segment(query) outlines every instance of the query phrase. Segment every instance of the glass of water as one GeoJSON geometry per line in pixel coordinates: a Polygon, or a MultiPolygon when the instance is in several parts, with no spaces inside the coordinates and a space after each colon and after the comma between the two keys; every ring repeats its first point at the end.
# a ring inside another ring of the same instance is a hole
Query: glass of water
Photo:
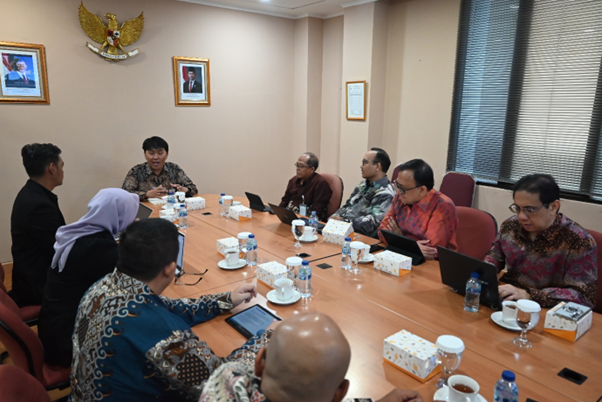
{"type": "Polygon", "coordinates": [[[517,325],[521,328],[521,332],[520,336],[513,339],[514,344],[522,348],[530,348],[534,345],[527,339],[527,332],[533,319],[533,315],[538,315],[541,309],[539,304],[531,300],[522,299],[517,301],[517,317],[516,315],[517,325]]]}
{"type": "Polygon", "coordinates": [[[299,248],[302,246],[299,240],[303,235],[304,234],[305,222],[301,220],[296,219],[298,220],[293,220],[291,224],[292,226],[292,232],[296,240],[296,242],[294,245],[295,248],[299,248]]]}
{"type": "Polygon", "coordinates": [[[461,361],[463,351],[465,347],[462,340],[457,337],[449,335],[443,335],[438,338],[436,343],[437,347],[437,359],[442,368],[443,374],[436,384],[437,389],[448,385],[447,382],[452,373],[457,369],[461,361]]]}
{"type": "Polygon", "coordinates": [[[363,258],[365,251],[365,243],[358,241],[354,241],[350,243],[350,250],[351,254],[352,266],[349,272],[355,275],[361,274],[362,270],[358,268],[358,264],[363,258]]]}

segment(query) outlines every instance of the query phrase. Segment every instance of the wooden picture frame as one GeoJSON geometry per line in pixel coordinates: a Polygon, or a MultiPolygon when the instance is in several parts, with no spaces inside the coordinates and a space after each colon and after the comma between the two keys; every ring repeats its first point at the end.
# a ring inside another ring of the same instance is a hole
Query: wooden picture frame
{"type": "Polygon", "coordinates": [[[2,60],[2,72],[0,75],[0,103],[27,103],[48,104],[49,100],[47,71],[44,45],[9,42],[4,42],[0,41],[0,57],[2,60]]]}
{"type": "Polygon", "coordinates": [[[174,80],[175,100],[176,106],[211,106],[210,93],[210,74],[209,59],[203,58],[179,57],[173,57],[174,80]]]}
{"type": "Polygon", "coordinates": [[[347,120],[366,120],[366,81],[353,81],[349,82],[346,82],[346,116],[347,120]]]}

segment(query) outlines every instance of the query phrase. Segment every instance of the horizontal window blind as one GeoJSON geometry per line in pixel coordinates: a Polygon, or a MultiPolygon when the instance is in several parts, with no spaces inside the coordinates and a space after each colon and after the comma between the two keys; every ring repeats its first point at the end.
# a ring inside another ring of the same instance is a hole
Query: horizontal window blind
{"type": "Polygon", "coordinates": [[[461,6],[447,169],[468,173],[478,178],[495,182],[512,183],[528,173],[551,173],[564,191],[602,197],[602,144],[600,140],[602,124],[602,80],[601,76],[602,40],[602,1],[574,0],[464,0],[461,6]]]}

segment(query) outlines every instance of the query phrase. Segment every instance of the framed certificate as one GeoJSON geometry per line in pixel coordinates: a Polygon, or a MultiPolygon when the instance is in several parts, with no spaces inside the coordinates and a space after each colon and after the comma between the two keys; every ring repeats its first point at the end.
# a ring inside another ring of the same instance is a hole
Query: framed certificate
{"type": "Polygon", "coordinates": [[[365,94],[366,86],[366,81],[353,81],[351,82],[346,82],[346,92],[347,96],[346,107],[346,116],[348,120],[366,120],[366,116],[365,112],[366,108],[366,98],[365,94]]]}

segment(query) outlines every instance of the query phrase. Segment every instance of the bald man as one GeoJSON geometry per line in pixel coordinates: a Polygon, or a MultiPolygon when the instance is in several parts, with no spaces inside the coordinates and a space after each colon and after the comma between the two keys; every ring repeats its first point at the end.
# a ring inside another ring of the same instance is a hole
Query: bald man
{"type": "MultiPolygon", "coordinates": [[[[344,378],[350,363],[351,353],[349,343],[335,322],[329,317],[321,313],[314,312],[297,315],[282,322],[275,330],[267,347],[260,350],[255,361],[255,369],[239,362],[228,363],[223,365],[213,373],[203,389],[199,402],[249,400],[253,401],[296,402],[341,402],[348,391],[349,381],[344,378]]],[[[420,395],[414,391],[405,391],[396,389],[377,402],[422,402],[420,395]]]]}

